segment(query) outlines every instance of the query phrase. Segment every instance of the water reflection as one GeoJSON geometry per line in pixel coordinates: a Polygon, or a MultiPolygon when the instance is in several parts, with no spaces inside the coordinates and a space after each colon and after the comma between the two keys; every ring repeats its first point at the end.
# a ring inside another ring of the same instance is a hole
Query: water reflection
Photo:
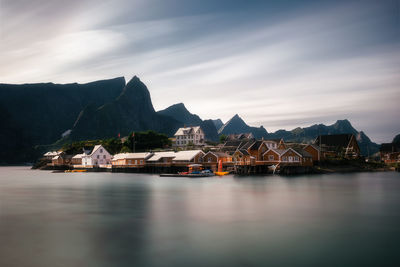
{"type": "Polygon", "coordinates": [[[269,177],[234,177],[199,179],[161,178],[149,175],[96,173],[76,174],[55,174],[18,168],[0,168],[0,266],[398,266],[397,244],[400,233],[399,226],[400,178],[398,173],[370,173],[343,175],[302,176],[294,178],[269,177]]]}

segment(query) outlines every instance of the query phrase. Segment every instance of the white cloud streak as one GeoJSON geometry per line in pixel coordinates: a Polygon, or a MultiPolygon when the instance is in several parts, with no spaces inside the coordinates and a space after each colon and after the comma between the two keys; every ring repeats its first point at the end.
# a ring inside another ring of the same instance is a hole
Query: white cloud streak
{"type": "Polygon", "coordinates": [[[132,4],[128,1],[119,1],[117,6],[109,1],[93,9],[81,8],[91,6],[92,1],[72,3],[60,19],[52,17],[50,21],[55,22],[57,26],[47,25],[45,20],[29,25],[29,21],[44,12],[39,10],[18,16],[13,20],[2,12],[2,22],[8,20],[2,28],[0,81],[12,83],[48,81],[59,82],[82,82],[124,75],[127,79],[136,74],[149,86],[155,109],[161,109],[178,102],[184,102],[189,109],[203,118],[220,118],[226,121],[237,112],[252,125],[263,125],[270,131],[318,123],[329,123],[337,119],[349,118],[356,128],[363,130],[378,142],[389,141],[400,129],[396,119],[400,112],[399,102],[400,60],[398,42],[381,42],[377,30],[382,23],[374,6],[342,6],[333,9],[305,10],[285,14],[280,17],[249,19],[241,24],[235,22],[236,13],[219,13],[136,21],[124,18],[130,14],[134,17],[139,11],[135,8],[145,5],[142,1],[132,4]],[[25,25],[30,32],[26,36],[13,31],[25,25]],[[123,24],[108,23],[122,18],[123,24]],[[46,36],[41,27],[50,33],[46,36]]]}

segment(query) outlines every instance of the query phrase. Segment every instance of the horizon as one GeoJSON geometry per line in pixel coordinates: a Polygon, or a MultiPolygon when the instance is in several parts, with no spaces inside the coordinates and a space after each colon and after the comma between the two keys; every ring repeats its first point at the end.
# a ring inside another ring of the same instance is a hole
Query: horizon
{"type": "Polygon", "coordinates": [[[51,1],[41,0],[41,5],[24,0],[20,1],[3,1],[0,10],[0,53],[2,60],[0,67],[0,82],[13,84],[46,82],[61,83],[85,83],[111,77],[129,77],[126,82],[135,75],[141,78],[150,91],[154,108],[159,111],[177,103],[184,103],[190,112],[204,119],[220,119],[225,123],[236,113],[250,126],[263,126],[269,132],[321,124],[330,125],[340,119],[348,119],[354,128],[365,133],[376,143],[388,143],[400,132],[400,125],[396,122],[400,113],[400,52],[399,15],[400,5],[398,1],[315,1],[256,1],[249,3],[238,1],[205,1],[201,3],[180,0],[166,1],[107,1],[94,5],[94,0],[51,1]]]}

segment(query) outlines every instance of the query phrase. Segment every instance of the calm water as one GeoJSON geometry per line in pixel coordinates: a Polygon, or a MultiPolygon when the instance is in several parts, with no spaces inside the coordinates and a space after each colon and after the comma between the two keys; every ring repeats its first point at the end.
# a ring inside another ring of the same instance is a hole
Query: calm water
{"type": "Polygon", "coordinates": [[[400,266],[400,173],[363,173],[340,175],[305,176],[290,178],[276,176],[256,177],[234,177],[194,179],[184,178],[161,178],[155,175],[97,173],[52,173],[44,171],[33,171],[23,167],[0,168],[0,266],[69,266],[295,266],[400,266]]]}

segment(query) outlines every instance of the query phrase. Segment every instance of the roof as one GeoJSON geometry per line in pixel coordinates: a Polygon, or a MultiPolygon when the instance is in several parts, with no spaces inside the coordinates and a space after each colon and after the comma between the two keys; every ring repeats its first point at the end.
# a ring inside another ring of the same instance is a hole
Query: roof
{"type": "Polygon", "coordinates": [[[61,154],[63,152],[59,151],[48,151],[50,152],[46,152],[43,156],[52,156],[53,157],[61,154]]]}
{"type": "Polygon", "coordinates": [[[380,152],[388,153],[399,152],[400,152],[400,145],[395,143],[384,143],[382,144],[381,144],[380,148],[380,152]]]}
{"type": "Polygon", "coordinates": [[[308,146],[310,146],[317,150],[320,150],[319,147],[314,144],[308,144],[303,147],[306,148],[308,146]]]}
{"type": "Polygon", "coordinates": [[[255,141],[256,143],[255,139],[252,139],[246,142],[243,142],[239,147],[239,149],[247,149],[254,144],[255,141]]]}
{"type": "Polygon", "coordinates": [[[281,155],[287,151],[289,149],[273,149],[271,148],[264,153],[265,154],[270,151],[272,151],[276,153],[277,154],[281,155]]]}
{"type": "Polygon", "coordinates": [[[296,151],[298,153],[303,157],[313,158],[312,157],[312,155],[303,149],[302,149],[298,147],[293,147],[292,149],[296,151]]]}
{"type": "Polygon", "coordinates": [[[352,134],[337,134],[333,135],[321,135],[316,138],[315,143],[317,145],[322,145],[336,147],[347,147],[352,137],[354,137],[354,135],[352,134]]]}
{"type": "Polygon", "coordinates": [[[73,159],[77,159],[81,158],[87,154],[83,153],[82,154],[78,154],[72,157],[73,159]]]}
{"type": "Polygon", "coordinates": [[[175,157],[177,153],[176,153],[173,151],[168,151],[164,152],[156,152],[148,159],[146,160],[149,161],[158,161],[163,158],[175,158],[175,157]]]}
{"type": "Polygon", "coordinates": [[[90,154],[91,155],[93,155],[95,151],[101,147],[103,146],[100,145],[95,145],[95,146],[90,154]]]}
{"type": "Polygon", "coordinates": [[[204,156],[204,152],[201,150],[189,150],[185,151],[180,151],[176,153],[175,154],[175,158],[172,160],[177,161],[191,161],[194,157],[200,153],[202,153],[204,156]]]}
{"type": "Polygon", "coordinates": [[[179,135],[193,134],[199,130],[200,128],[201,130],[200,126],[194,126],[192,127],[183,127],[178,129],[174,135],[174,136],[179,135]]]}
{"type": "Polygon", "coordinates": [[[258,140],[254,142],[249,148],[249,149],[254,150],[258,150],[259,148],[263,143],[263,142],[262,140],[258,140]]]}
{"type": "Polygon", "coordinates": [[[224,152],[216,151],[209,151],[207,154],[211,153],[218,157],[230,157],[230,155],[224,152]]]}
{"type": "Polygon", "coordinates": [[[243,149],[238,149],[237,151],[241,153],[246,156],[250,155],[247,150],[243,149]]]}
{"type": "Polygon", "coordinates": [[[154,154],[149,152],[146,152],[142,153],[120,153],[113,156],[113,160],[130,159],[146,159],[150,157],[150,156],[154,154]]]}
{"type": "Polygon", "coordinates": [[[265,139],[264,142],[271,142],[278,143],[283,139],[265,139]]]}
{"type": "Polygon", "coordinates": [[[233,141],[236,140],[251,139],[253,138],[253,134],[251,133],[242,133],[238,134],[230,134],[227,136],[227,140],[233,141]]]}

